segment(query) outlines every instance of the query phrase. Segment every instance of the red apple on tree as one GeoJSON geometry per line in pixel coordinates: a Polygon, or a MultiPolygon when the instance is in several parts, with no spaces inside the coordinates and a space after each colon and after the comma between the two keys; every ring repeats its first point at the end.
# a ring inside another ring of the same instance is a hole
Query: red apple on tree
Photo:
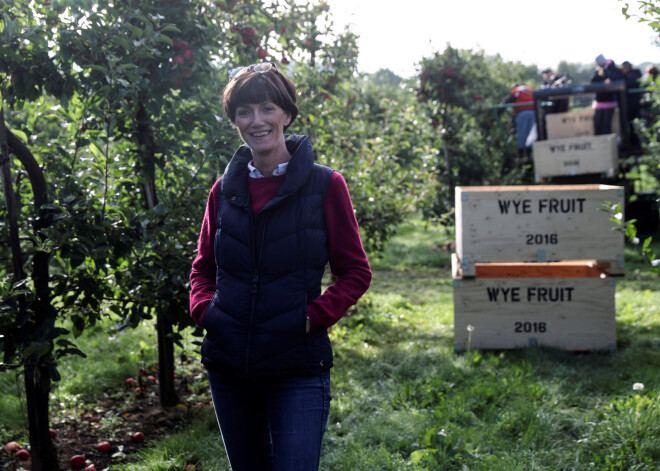
{"type": "Polygon", "coordinates": [[[134,386],[136,384],[136,380],[134,378],[130,378],[130,377],[125,380],[125,384],[130,387],[134,386]]]}
{"type": "Polygon", "coordinates": [[[257,54],[259,58],[263,60],[264,59],[267,57],[267,51],[261,48],[262,49],[259,49],[257,54]]]}
{"type": "Polygon", "coordinates": [[[30,454],[27,450],[23,449],[19,449],[15,454],[16,457],[21,461],[27,461],[29,458],[30,460],[30,454]]]}

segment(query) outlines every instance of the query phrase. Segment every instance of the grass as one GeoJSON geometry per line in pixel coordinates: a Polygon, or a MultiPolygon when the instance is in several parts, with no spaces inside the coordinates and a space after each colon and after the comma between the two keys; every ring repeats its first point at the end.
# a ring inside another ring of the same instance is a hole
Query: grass
{"type": "MultiPolygon", "coordinates": [[[[613,353],[577,353],[546,349],[526,349],[510,351],[474,351],[457,355],[453,348],[453,313],[449,255],[441,247],[454,237],[439,227],[427,227],[416,221],[404,225],[379,259],[373,259],[374,278],[371,290],[331,332],[336,355],[332,374],[333,399],[321,462],[322,470],[521,470],[651,470],[660,468],[660,281],[636,256],[634,246],[626,249],[627,260],[633,268],[617,283],[616,306],[618,349],[613,353]]],[[[102,329],[78,341],[91,358],[62,366],[64,381],[58,391],[99,397],[92,383],[112,384],[124,374],[154,360],[154,343],[147,328],[129,332],[110,342],[102,329]],[[98,363],[122,363],[105,373],[99,373],[98,363]],[[68,379],[74,369],[80,378],[68,379]]],[[[110,470],[179,470],[191,462],[200,470],[227,470],[228,466],[213,414],[208,409],[204,416],[198,412],[189,427],[149,446],[131,463],[113,465],[110,470]]],[[[0,400],[11,401],[6,395],[14,381],[0,376],[0,400]]]]}
{"type": "Polygon", "coordinates": [[[205,416],[201,416],[184,431],[173,434],[141,453],[137,461],[111,467],[116,471],[169,471],[184,470],[185,465],[194,464],[198,470],[211,471],[223,471],[229,469],[228,461],[219,435],[217,423],[212,413],[205,416]]]}

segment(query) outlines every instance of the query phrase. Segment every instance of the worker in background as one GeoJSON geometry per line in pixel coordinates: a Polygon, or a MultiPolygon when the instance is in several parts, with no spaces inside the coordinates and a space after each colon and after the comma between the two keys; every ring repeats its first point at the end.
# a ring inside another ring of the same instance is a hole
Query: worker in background
{"type": "Polygon", "coordinates": [[[640,116],[640,105],[641,94],[636,92],[631,94],[630,90],[639,88],[642,75],[640,70],[632,67],[630,61],[623,61],[621,69],[626,85],[628,130],[631,149],[635,152],[641,151],[640,140],[634,129],[633,120],[640,116]]]}
{"type": "MultiPolygon", "coordinates": [[[[596,93],[593,104],[594,114],[594,134],[598,135],[611,134],[611,129],[612,119],[614,112],[618,105],[617,95],[616,92],[605,91],[596,93]]],[[[604,54],[600,54],[596,58],[597,69],[591,79],[591,83],[603,83],[608,84],[614,81],[623,79],[623,75],[612,59],[605,59],[604,54]]]]}
{"type": "Polygon", "coordinates": [[[655,101],[653,97],[654,91],[652,91],[656,86],[660,85],[659,74],[657,66],[650,64],[645,68],[645,72],[640,81],[640,86],[648,89],[642,94],[640,106],[640,115],[646,126],[650,126],[654,122],[657,117],[657,114],[654,105],[655,101]]]}
{"type": "MultiPolygon", "coordinates": [[[[557,88],[569,87],[572,83],[570,76],[566,73],[554,74],[553,70],[548,68],[542,71],[542,76],[543,82],[540,89],[557,88]]],[[[569,108],[569,98],[560,98],[556,99],[548,100],[548,105],[544,107],[546,114],[555,113],[567,112],[569,108]]]]}
{"type": "Polygon", "coordinates": [[[649,86],[653,84],[657,81],[659,74],[658,68],[654,64],[649,64],[645,69],[645,73],[642,77],[642,81],[644,86],[649,86]]]}
{"type": "MultiPolygon", "coordinates": [[[[518,105],[513,107],[513,121],[517,138],[518,157],[526,160],[529,164],[531,161],[531,144],[526,141],[535,123],[535,119],[533,99],[533,89],[519,83],[515,83],[510,92],[503,101],[503,104],[513,104],[518,105]]],[[[498,115],[503,112],[505,108],[499,108],[498,115]]]]}

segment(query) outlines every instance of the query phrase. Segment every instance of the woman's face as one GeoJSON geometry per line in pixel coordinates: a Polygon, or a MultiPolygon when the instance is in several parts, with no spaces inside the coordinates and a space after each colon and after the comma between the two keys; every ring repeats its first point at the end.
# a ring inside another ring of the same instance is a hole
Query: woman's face
{"type": "Polygon", "coordinates": [[[251,150],[257,155],[269,153],[279,146],[284,145],[284,127],[288,125],[291,120],[291,116],[280,107],[271,101],[267,101],[259,104],[248,104],[237,107],[234,121],[241,137],[251,150]]]}

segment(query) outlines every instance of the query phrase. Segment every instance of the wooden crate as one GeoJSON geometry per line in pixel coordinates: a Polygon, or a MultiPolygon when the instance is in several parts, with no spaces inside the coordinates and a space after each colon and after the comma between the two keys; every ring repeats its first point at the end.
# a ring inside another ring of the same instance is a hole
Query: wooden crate
{"type": "MultiPolygon", "coordinates": [[[[570,112],[549,114],[545,116],[547,139],[556,139],[587,136],[594,136],[594,131],[593,120],[594,110],[583,110],[570,112]]],[[[620,136],[619,112],[616,108],[612,120],[612,132],[618,136],[620,136]]]]}
{"type": "Polygon", "coordinates": [[[529,347],[550,347],[568,350],[601,351],[614,351],[616,347],[615,298],[615,283],[612,277],[585,277],[563,278],[559,277],[537,278],[454,278],[454,343],[456,352],[472,349],[509,349],[529,347]]]}
{"type": "Polygon", "coordinates": [[[614,177],[618,171],[618,148],[615,134],[597,136],[589,136],[547,140],[533,142],[533,158],[535,178],[537,182],[547,177],[558,176],[593,174],[604,174],[610,177],[614,177]]]}
{"type": "Polygon", "coordinates": [[[571,260],[595,260],[601,263],[610,263],[610,274],[621,274],[624,270],[624,235],[619,231],[613,230],[615,225],[610,219],[610,214],[600,207],[605,204],[620,204],[623,209],[624,194],[623,187],[604,185],[538,185],[534,186],[504,186],[456,187],[455,194],[456,228],[456,252],[459,258],[463,277],[475,276],[475,263],[498,262],[545,262],[571,260]]]}

